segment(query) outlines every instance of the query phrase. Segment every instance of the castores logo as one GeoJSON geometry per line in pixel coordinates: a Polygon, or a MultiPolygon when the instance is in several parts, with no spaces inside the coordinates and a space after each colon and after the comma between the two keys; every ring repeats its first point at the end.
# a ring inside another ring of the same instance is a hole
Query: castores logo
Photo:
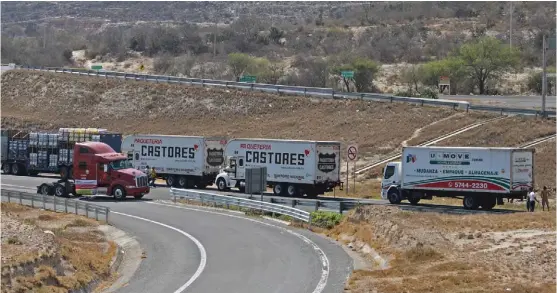
{"type": "Polygon", "coordinates": [[[409,163],[411,162],[412,163],[416,162],[417,158],[416,159],[416,155],[408,154],[406,158],[406,162],[409,163]]]}
{"type": "Polygon", "coordinates": [[[207,151],[207,156],[206,160],[209,165],[212,166],[220,166],[223,162],[224,164],[224,151],[221,147],[221,149],[213,148],[208,148],[207,151]]]}
{"type": "Polygon", "coordinates": [[[336,153],[329,154],[327,153],[319,153],[318,158],[318,168],[321,172],[328,173],[333,171],[337,168],[336,163],[336,153]]]}

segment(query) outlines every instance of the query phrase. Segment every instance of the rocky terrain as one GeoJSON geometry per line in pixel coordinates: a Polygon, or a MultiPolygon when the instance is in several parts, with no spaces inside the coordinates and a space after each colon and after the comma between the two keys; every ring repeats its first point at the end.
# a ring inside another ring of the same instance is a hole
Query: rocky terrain
{"type": "Polygon", "coordinates": [[[366,257],[370,263],[368,268],[355,272],[349,281],[345,292],[381,292],[385,293],[396,292],[533,292],[544,293],[554,292],[556,288],[555,273],[555,212],[518,213],[502,215],[446,215],[435,213],[424,213],[403,211],[396,207],[382,206],[367,206],[355,210],[339,225],[329,231],[328,235],[339,240],[366,257]]]}

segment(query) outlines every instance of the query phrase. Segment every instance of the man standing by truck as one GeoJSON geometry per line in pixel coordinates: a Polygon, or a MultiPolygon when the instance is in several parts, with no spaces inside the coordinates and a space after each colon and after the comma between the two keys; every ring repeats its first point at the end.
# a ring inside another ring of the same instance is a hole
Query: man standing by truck
{"type": "Polygon", "coordinates": [[[549,200],[548,202],[549,194],[549,189],[548,191],[547,186],[544,186],[542,192],[541,191],[542,203],[542,210],[545,211],[545,206],[547,206],[548,211],[550,210],[549,207],[549,200]]]}
{"type": "Polygon", "coordinates": [[[531,187],[530,192],[528,195],[528,203],[529,203],[528,207],[528,211],[530,212],[534,212],[535,208],[535,203],[537,202],[539,203],[535,195],[534,189],[532,188],[531,187]]]}
{"type": "Polygon", "coordinates": [[[157,176],[154,166],[153,168],[152,166],[151,170],[148,170],[149,178],[149,185],[156,188],[155,183],[157,176]]]}

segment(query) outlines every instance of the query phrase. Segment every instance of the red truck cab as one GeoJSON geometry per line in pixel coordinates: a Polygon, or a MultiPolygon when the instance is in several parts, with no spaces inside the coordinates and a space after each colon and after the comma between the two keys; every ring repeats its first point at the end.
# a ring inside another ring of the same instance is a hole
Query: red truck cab
{"type": "Polygon", "coordinates": [[[126,156],[113,150],[109,145],[99,142],[81,142],[74,145],[73,160],[73,180],[61,180],[52,184],[45,183],[38,187],[38,193],[60,196],[65,196],[70,193],[77,195],[89,195],[93,196],[99,194],[111,195],[116,199],[123,199],[127,196],[132,196],[137,199],[141,198],[150,191],[147,175],[141,171],[134,169],[131,165],[126,156]]]}

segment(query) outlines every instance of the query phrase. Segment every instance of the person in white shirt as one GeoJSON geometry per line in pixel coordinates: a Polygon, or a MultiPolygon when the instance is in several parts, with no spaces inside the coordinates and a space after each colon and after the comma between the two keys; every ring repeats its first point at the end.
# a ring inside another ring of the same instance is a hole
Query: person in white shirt
{"type": "Polygon", "coordinates": [[[538,202],[539,204],[539,201],[537,199],[534,191],[532,187],[530,190],[530,192],[528,195],[528,201],[529,205],[528,210],[530,212],[534,212],[535,207],[535,203],[538,202]]]}

